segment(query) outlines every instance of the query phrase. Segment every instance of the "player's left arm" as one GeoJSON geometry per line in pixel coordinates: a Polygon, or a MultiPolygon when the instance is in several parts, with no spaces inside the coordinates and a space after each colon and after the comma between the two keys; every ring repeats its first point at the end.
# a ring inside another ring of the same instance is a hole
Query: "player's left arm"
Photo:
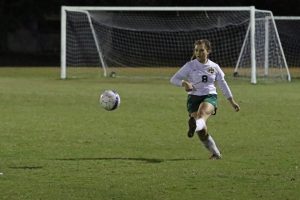
{"type": "Polygon", "coordinates": [[[216,79],[220,89],[221,89],[223,94],[227,99],[230,103],[231,105],[235,110],[237,113],[240,109],[240,106],[238,104],[234,99],[231,91],[225,79],[225,76],[222,70],[219,68],[218,72],[217,77],[216,79]]]}
{"type": "Polygon", "coordinates": [[[228,100],[231,104],[232,106],[235,110],[237,113],[240,109],[240,107],[238,103],[236,103],[233,97],[229,97],[231,98],[228,98],[228,100]]]}

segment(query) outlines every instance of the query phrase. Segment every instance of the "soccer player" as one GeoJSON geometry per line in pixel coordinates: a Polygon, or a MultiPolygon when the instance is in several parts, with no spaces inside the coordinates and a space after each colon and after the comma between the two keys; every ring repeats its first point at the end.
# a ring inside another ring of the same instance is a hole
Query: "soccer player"
{"type": "Polygon", "coordinates": [[[214,140],[207,130],[206,122],[210,116],[216,114],[217,106],[217,95],[216,88],[214,83],[217,82],[223,94],[228,100],[236,112],[241,109],[234,99],[231,91],[224,77],[225,76],[219,65],[209,59],[208,56],[211,52],[211,43],[206,39],[202,39],[195,41],[193,55],[191,61],[187,62],[179,71],[174,74],[170,81],[174,85],[183,87],[188,94],[187,101],[187,108],[190,118],[188,122],[189,126],[188,137],[193,137],[195,131],[198,135],[200,140],[204,145],[212,154],[210,159],[220,159],[222,156],[214,140]]]}

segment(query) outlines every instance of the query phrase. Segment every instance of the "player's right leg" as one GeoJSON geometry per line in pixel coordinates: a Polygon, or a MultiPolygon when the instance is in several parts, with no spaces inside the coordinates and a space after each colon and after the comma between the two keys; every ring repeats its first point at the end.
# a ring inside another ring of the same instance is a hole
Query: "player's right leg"
{"type": "Polygon", "coordinates": [[[193,137],[197,126],[196,125],[196,121],[194,117],[192,116],[191,115],[188,121],[188,127],[189,125],[188,134],[187,132],[188,137],[191,137],[189,138],[193,137]]]}
{"type": "Polygon", "coordinates": [[[196,123],[197,115],[200,104],[203,100],[204,98],[200,96],[190,95],[188,95],[187,100],[187,110],[189,113],[188,127],[189,127],[187,134],[189,138],[193,137],[197,126],[196,123]]]}
{"type": "Polygon", "coordinates": [[[196,131],[201,131],[201,130],[206,128],[206,122],[207,120],[211,115],[214,111],[215,108],[214,105],[209,102],[202,102],[199,106],[196,119],[196,123],[197,127],[196,126],[196,131]]]}

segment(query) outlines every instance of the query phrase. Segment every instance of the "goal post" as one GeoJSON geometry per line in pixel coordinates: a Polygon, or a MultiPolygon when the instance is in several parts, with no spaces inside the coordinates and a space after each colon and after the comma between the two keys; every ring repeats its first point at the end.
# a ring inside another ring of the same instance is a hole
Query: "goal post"
{"type": "MultiPolygon", "coordinates": [[[[236,75],[240,77],[249,77],[252,83],[256,83],[260,73],[260,67],[263,62],[268,62],[268,68],[276,68],[276,73],[282,73],[286,75],[273,75],[283,77],[289,74],[287,65],[284,61],[284,55],[280,43],[280,38],[276,36],[276,23],[268,23],[269,28],[260,26],[262,19],[273,20],[272,12],[268,11],[257,10],[254,6],[244,7],[84,7],[61,6],[61,79],[66,79],[74,71],[78,72],[78,68],[92,67],[99,68],[103,76],[109,76],[112,71],[121,71],[126,67],[133,71],[143,67],[148,69],[143,71],[147,77],[154,69],[163,76],[165,67],[177,68],[181,66],[191,57],[194,41],[203,38],[209,39],[213,45],[213,51],[210,56],[212,60],[216,61],[221,67],[232,68],[236,75]],[[275,40],[270,45],[268,40],[275,40]],[[270,64],[270,60],[278,60],[270,64]],[[70,73],[68,69],[75,69],[70,73]]],[[[273,77],[272,71],[268,70],[268,76],[273,77]]],[[[131,73],[123,74],[129,77],[131,73]]],[[[123,76],[122,72],[116,74],[123,76]]],[[[266,70],[267,65],[263,64],[266,70]]]]}
{"type": "Polygon", "coordinates": [[[260,77],[265,78],[280,79],[284,80],[291,81],[291,77],[283,48],[281,42],[281,41],[275,21],[275,19],[271,11],[261,10],[256,9],[254,23],[250,23],[248,28],[246,34],[241,50],[238,60],[235,67],[234,74],[238,75],[242,75],[247,76],[247,71],[245,75],[245,73],[247,66],[251,65],[251,83],[257,83],[257,78],[260,77]],[[247,48],[251,48],[251,60],[247,59],[248,53],[247,52],[247,48]],[[251,37],[248,36],[251,32],[251,37]],[[251,42],[251,45],[247,44],[251,42]],[[241,73],[240,71],[245,71],[241,73]]]}
{"type": "Polygon", "coordinates": [[[274,16],[274,20],[275,20],[279,35],[281,40],[282,46],[286,56],[286,60],[288,65],[291,72],[291,76],[294,78],[300,78],[300,25],[300,16],[274,16]]]}

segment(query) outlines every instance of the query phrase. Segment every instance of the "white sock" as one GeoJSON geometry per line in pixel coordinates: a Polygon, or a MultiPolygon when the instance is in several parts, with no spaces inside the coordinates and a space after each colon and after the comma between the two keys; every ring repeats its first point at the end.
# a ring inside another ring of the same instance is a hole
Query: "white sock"
{"type": "Polygon", "coordinates": [[[217,155],[221,155],[219,150],[216,145],[215,142],[211,136],[209,135],[207,140],[201,142],[204,144],[204,145],[212,154],[217,155]]]}
{"type": "Polygon", "coordinates": [[[199,131],[205,128],[206,124],[203,118],[200,118],[196,120],[196,124],[197,126],[195,131],[199,131]]]}

